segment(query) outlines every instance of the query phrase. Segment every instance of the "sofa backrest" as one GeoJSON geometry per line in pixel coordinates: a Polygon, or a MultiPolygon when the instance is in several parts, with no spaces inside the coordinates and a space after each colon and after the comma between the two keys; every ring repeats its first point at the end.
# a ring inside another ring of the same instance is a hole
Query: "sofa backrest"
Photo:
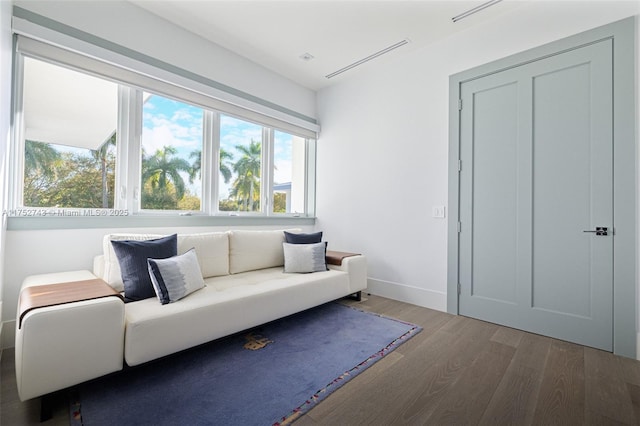
{"type": "MultiPolygon", "coordinates": [[[[177,241],[178,254],[182,254],[194,247],[203,278],[225,275],[229,275],[229,245],[228,232],[210,232],[208,233],[179,234],[177,241]]],[[[119,263],[112,245],[111,240],[132,240],[141,241],[159,238],[165,235],[157,234],[134,234],[118,233],[104,235],[103,242],[102,279],[119,292],[124,290],[119,263]]]]}
{"type": "MultiPolygon", "coordinates": [[[[283,246],[284,238],[284,230],[268,230],[264,231],[244,230],[234,230],[226,232],[213,232],[186,234],[178,234],[178,254],[182,254],[191,249],[195,249],[203,278],[227,275],[253,270],[282,266],[284,262],[283,246]]],[[[103,239],[103,254],[99,265],[94,265],[94,273],[101,275],[102,279],[118,291],[124,290],[119,263],[112,245],[111,240],[133,240],[140,241],[158,238],[165,236],[158,234],[139,234],[115,233],[105,235],[103,239]]],[[[302,229],[289,229],[288,232],[299,233],[302,229]]]]}
{"type": "Polygon", "coordinates": [[[229,240],[227,232],[211,232],[207,233],[178,234],[177,246],[178,254],[182,254],[194,247],[196,254],[203,278],[227,275],[229,274],[229,240]]]}
{"type": "Polygon", "coordinates": [[[229,261],[229,269],[231,274],[254,270],[276,267],[284,265],[283,243],[285,240],[283,230],[267,230],[263,231],[245,230],[233,230],[229,232],[229,248],[230,252],[229,261]]]}

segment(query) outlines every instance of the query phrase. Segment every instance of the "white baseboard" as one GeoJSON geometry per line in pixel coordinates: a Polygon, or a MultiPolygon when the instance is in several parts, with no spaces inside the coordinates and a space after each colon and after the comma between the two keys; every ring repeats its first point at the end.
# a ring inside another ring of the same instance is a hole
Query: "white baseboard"
{"type": "Polygon", "coordinates": [[[15,324],[16,326],[15,319],[11,321],[7,321],[0,323],[0,326],[2,330],[0,333],[0,349],[4,349],[13,348],[15,345],[15,324]]]}
{"type": "Polygon", "coordinates": [[[440,311],[446,312],[447,300],[446,293],[429,290],[392,282],[369,278],[366,292],[376,295],[440,311]]]}

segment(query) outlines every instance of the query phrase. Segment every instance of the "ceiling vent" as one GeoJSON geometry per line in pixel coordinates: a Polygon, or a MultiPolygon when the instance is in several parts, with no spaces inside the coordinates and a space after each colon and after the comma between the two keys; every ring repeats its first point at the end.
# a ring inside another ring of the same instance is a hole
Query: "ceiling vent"
{"type": "Polygon", "coordinates": [[[407,38],[401,41],[368,56],[351,64],[336,71],[325,76],[328,80],[349,70],[365,63],[398,48],[407,44],[410,42],[407,38]]]}
{"type": "Polygon", "coordinates": [[[459,21],[460,20],[476,13],[498,3],[503,0],[491,0],[464,12],[451,18],[454,23],[459,21]]]}

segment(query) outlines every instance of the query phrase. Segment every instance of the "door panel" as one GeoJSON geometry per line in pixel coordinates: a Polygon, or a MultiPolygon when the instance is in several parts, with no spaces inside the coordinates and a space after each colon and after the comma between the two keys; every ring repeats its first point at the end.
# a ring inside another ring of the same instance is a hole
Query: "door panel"
{"type": "Polygon", "coordinates": [[[582,232],[600,226],[613,227],[612,108],[611,41],[605,41],[467,82],[461,85],[462,109],[460,116],[460,152],[462,163],[460,175],[460,280],[459,313],[465,315],[612,351],[613,235],[603,236],[582,232]]]}
{"type": "Polygon", "coordinates": [[[517,135],[517,113],[511,107],[517,100],[517,86],[514,82],[509,84],[474,93],[472,109],[478,112],[473,122],[474,149],[473,154],[474,170],[492,169],[492,173],[474,173],[474,182],[475,186],[473,211],[475,223],[473,238],[472,292],[473,296],[511,303],[516,303],[516,217],[515,212],[516,186],[512,176],[517,172],[517,146],[511,142],[517,135]],[[494,268],[496,262],[505,266],[498,269],[494,268]]]}
{"type": "Polygon", "coordinates": [[[591,229],[591,202],[590,101],[590,81],[589,64],[580,64],[572,67],[533,77],[534,116],[533,127],[533,232],[533,307],[556,312],[562,312],[589,317],[591,302],[591,284],[590,275],[592,235],[581,231],[591,229]]]}

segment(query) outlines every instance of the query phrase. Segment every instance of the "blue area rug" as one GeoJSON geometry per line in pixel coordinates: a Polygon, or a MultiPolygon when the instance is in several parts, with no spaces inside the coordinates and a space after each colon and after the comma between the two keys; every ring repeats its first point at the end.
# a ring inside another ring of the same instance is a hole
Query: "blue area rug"
{"type": "Polygon", "coordinates": [[[71,406],[71,425],[78,425],[279,425],[291,423],[358,374],[389,353],[421,330],[418,326],[359,310],[336,303],[329,303],[214,342],[107,376],[79,386],[77,400],[71,406]]]}

